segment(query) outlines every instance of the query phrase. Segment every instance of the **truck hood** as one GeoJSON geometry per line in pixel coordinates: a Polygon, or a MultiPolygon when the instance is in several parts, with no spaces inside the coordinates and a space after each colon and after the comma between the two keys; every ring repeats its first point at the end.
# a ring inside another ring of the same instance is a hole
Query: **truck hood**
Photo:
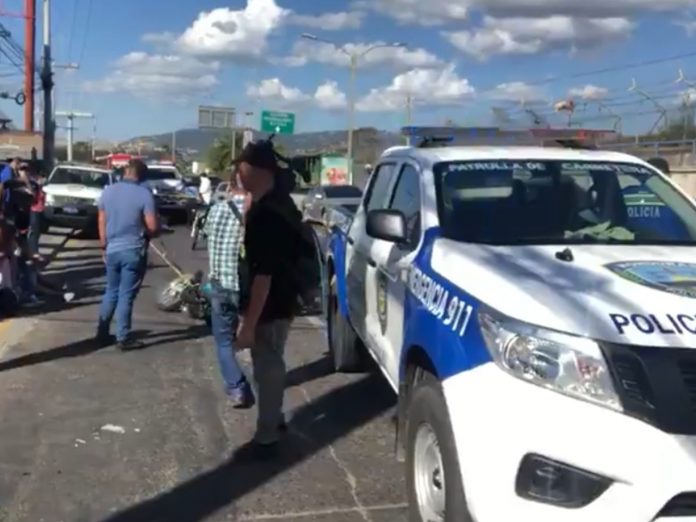
{"type": "Polygon", "coordinates": [[[49,183],[42,188],[47,195],[57,196],[61,196],[90,199],[96,199],[100,197],[104,189],[102,189],[76,184],[59,184],[49,183]]]}
{"type": "Polygon", "coordinates": [[[507,316],[541,327],[609,342],[659,347],[696,347],[696,248],[688,247],[588,245],[498,246],[465,244],[442,239],[434,241],[431,263],[433,271],[475,299],[507,316]],[[558,260],[556,254],[569,247],[573,261],[558,260]]]}

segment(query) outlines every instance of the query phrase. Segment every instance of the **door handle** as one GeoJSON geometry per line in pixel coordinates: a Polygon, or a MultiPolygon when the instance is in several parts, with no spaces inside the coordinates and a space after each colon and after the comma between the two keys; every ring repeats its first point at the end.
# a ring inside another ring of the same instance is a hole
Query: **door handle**
{"type": "Polygon", "coordinates": [[[368,257],[367,260],[367,264],[373,268],[377,266],[377,264],[372,258],[368,257]]]}
{"type": "Polygon", "coordinates": [[[347,242],[352,245],[354,244],[354,239],[352,237],[348,236],[347,237],[347,242]]]}

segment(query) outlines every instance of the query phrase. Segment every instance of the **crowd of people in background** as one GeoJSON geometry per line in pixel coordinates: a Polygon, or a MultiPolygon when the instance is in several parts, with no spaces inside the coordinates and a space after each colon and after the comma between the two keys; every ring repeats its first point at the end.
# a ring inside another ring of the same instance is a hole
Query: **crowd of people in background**
{"type": "Polygon", "coordinates": [[[69,301],[75,296],[72,292],[65,292],[41,277],[40,271],[47,261],[40,251],[40,239],[42,231],[42,215],[45,207],[46,197],[43,188],[45,177],[35,162],[23,162],[18,158],[13,158],[0,172],[0,317],[14,315],[20,307],[34,305],[39,302],[38,291],[50,295],[61,294],[64,300],[69,301]]]}

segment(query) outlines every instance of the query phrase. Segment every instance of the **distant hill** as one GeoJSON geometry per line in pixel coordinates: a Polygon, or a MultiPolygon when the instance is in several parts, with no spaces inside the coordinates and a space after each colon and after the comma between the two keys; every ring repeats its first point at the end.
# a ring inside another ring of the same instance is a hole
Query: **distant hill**
{"type": "MultiPolygon", "coordinates": [[[[299,133],[292,135],[277,135],[273,140],[278,144],[289,154],[293,155],[322,152],[345,152],[347,145],[347,131],[324,131],[320,132],[299,133]]],[[[384,148],[403,143],[403,138],[398,134],[371,128],[363,128],[354,131],[354,156],[358,163],[373,163],[384,148]]],[[[206,153],[213,144],[217,138],[229,135],[226,131],[190,129],[183,129],[176,132],[176,144],[177,150],[186,151],[188,156],[194,159],[203,159],[206,153]]],[[[171,147],[173,139],[172,133],[136,137],[120,144],[121,148],[140,148],[144,150],[171,147]]],[[[266,137],[267,134],[254,131],[254,139],[266,137]]]]}

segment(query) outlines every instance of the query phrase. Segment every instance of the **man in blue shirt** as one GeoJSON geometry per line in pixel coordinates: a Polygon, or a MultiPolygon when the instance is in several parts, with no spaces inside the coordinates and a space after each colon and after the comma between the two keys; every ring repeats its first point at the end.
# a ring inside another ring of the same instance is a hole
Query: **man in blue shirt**
{"type": "Polygon", "coordinates": [[[4,183],[18,176],[18,171],[20,166],[21,160],[18,158],[14,158],[10,163],[6,164],[4,168],[0,172],[0,183],[4,183]]]}
{"type": "Polygon", "coordinates": [[[145,274],[147,263],[147,251],[149,239],[156,236],[159,229],[154,197],[146,187],[140,184],[147,177],[147,167],[141,160],[132,160],[126,169],[122,181],[107,187],[102,194],[99,204],[99,235],[106,268],[106,288],[100,310],[97,339],[101,344],[108,345],[111,339],[109,332],[111,321],[115,313],[117,322],[116,340],[118,348],[123,350],[140,348],[142,344],[130,337],[133,304],[138,293],[145,274]]]}
{"type": "Polygon", "coordinates": [[[2,184],[2,188],[3,198],[2,202],[6,212],[11,213],[11,206],[10,204],[12,196],[12,192],[7,183],[18,177],[18,173],[21,161],[19,158],[13,158],[0,172],[0,184],[2,184]]]}

